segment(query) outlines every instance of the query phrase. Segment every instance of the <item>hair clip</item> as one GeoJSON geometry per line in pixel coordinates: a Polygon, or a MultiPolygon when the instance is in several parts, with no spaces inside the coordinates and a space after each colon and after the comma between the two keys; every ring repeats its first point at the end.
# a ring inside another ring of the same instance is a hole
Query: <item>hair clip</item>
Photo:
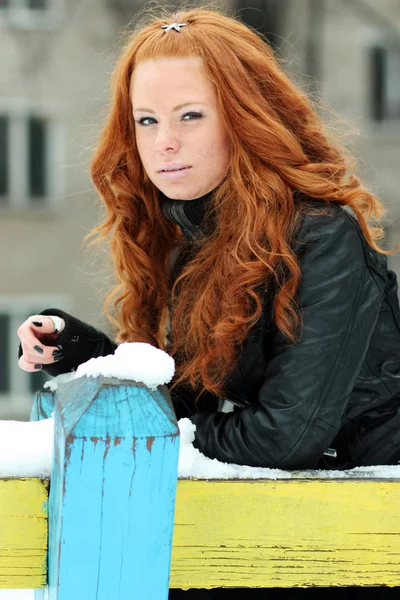
{"type": "Polygon", "coordinates": [[[162,25],[161,27],[166,30],[164,31],[166,32],[172,29],[174,29],[179,32],[180,32],[180,27],[186,26],[188,24],[186,23],[179,24],[175,22],[169,25],[162,25]]]}

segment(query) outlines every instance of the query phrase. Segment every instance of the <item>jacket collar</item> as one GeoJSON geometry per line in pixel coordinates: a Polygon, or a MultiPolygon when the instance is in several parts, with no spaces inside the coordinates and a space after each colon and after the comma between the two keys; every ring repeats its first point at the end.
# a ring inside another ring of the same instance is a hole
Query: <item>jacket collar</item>
{"type": "Polygon", "coordinates": [[[161,192],[159,196],[160,200],[160,204],[164,214],[167,219],[172,222],[179,225],[185,237],[192,241],[197,241],[202,239],[207,235],[203,221],[207,204],[211,201],[213,190],[198,198],[190,200],[177,200],[169,198],[161,192]]]}

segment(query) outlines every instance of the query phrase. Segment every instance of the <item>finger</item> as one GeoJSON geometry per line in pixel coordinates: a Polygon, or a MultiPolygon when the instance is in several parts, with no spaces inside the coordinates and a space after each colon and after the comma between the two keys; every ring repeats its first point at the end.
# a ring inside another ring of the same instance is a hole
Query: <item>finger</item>
{"type": "Polygon", "coordinates": [[[46,334],[54,332],[54,325],[52,321],[46,317],[42,315],[31,315],[27,320],[22,323],[17,332],[20,338],[22,337],[26,331],[34,332],[36,336],[36,334],[46,334]]]}
{"type": "Polygon", "coordinates": [[[58,335],[63,330],[65,326],[65,322],[62,318],[52,315],[48,316],[40,315],[33,315],[27,320],[31,328],[35,333],[42,334],[51,334],[58,335]],[[55,324],[59,325],[58,326],[58,331],[55,331],[55,324]]]}
{"type": "Polygon", "coordinates": [[[42,364],[38,363],[31,364],[31,363],[26,362],[23,356],[21,356],[18,362],[18,366],[23,370],[29,372],[37,372],[41,370],[42,370],[42,364]]]}
{"type": "Polygon", "coordinates": [[[21,343],[23,357],[24,355],[25,360],[31,363],[35,362],[39,362],[43,364],[50,364],[56,361],[53,359],[59,360],[62,356],[62,350],[61,346],[46,346],[42,345],[41,348],[38,343],[33,349],[24,342],[21,343]]]}
{"type": "Polygon", "coordinates": [[[54,350],[51,356],[47,356],[45,357],[40,355],[34,354],[24,353],[22,356],[26,363],[33,364],[40,363],[43,365],[48,365],[57,362],[63,358],[62,352],[58,350],[54,350]]]}
{"type": "Polygon", "coordinates": [[[39,356],[43,356],[45,353],[46,346],[36,337],[29,327],[24,328],[20,327],[18,331],[18,337],[20,338],[23,351],[27,353],[32,354],[39,356]]]}
{"type": "MultiPolygon", "coordinates": [[[[49,317],[41,315],[32,315],[18,329],[17,334],[21,341],[24,352],[28,352],[31,354],[35,352],[47,358],[52,356],[54,350],[60,350],[57,346],[57,340],[59,333],[54,333],[54,323],[49,317]]],[[[60,333],[65,326],[65,321],[59,318],[56,324],[60,326],[60,333]]]]}

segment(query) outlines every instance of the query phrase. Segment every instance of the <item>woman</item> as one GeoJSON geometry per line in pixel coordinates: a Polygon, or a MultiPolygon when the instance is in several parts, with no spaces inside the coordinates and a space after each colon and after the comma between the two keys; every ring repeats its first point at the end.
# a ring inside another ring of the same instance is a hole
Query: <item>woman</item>
{"type": "MultiPolygon", "coordinates": [[[[118,285],[105,303],[113,306],[113,314],[107,313],[117,329],[117,341],[143,341],[164,349],[174,357],[177,371],[169,388],[178,419],[187,415],[196,425],[195,446],[207,456],[226,462],[286,469],[324,468],[343,469],[359,465],[396,464],[400,459],[400,314],[395,273],[387,270],[387,251],[377,246],[384,233],[379,223],[386,209],[350,170],[351,158],[340,146],[330,141],[310,100],[288,78],[263,37],[221,11],[194,8],[149,19],[130,35],[112,77],[113,102],[91,166],[91,177],[107,209],[107,219],[93,232],[101,242],[110,234],[118,285]],[[233,410],[227,412],[225,399],[231,400],[233,410]]],[[[52,375],[68,372],[90,358],[114,352],[116,344],[101,332],[58,309],[51,308],[29,318],[18,330],[21,343],[19,366],[28,372],[41,367],[52,375]]]]}
{"type": "MultiPolygon", "coordinates": [[[[367,216],[379,221],[386,209],[350,172],[345,153],[326,140],[320,120],[306,96],[285,76],[266,41],[243,24],[218,12],[197,8],[154,19],[138,28],[128,41],[113,74],[113,104],[91,166],[91,175],[108,212],[107,220],[93,233],[111,234],[114,263],[120,286],[113,291],[118,341],[144,341],[168,350],[176,359],[177,373],[170,387],[178,418],[189,416],[197,426],[195,444],[206,455],[227,462],[289,469],[322,467],[347,468],[362,465],[397,463],[400,458],[399,308],[395,273],[386,269],[386,253],[377,243],[384,231],[367,223],[367,216]],[[236,407],[229,414],[218,410],[225,397],[236,407]],[[169,311],[171,319],[170,343],[166,337],[169,311]]],[[[57,309],[47,309],[40,314],[61,316],[63,331],[49,338],[54,321],[35,315],[17,330],[23,345],[19,366],[28,372],[43,367],[51,376],[67,372],[90,358],[114,352],[116,345],[104,334],[57,309]]]]}

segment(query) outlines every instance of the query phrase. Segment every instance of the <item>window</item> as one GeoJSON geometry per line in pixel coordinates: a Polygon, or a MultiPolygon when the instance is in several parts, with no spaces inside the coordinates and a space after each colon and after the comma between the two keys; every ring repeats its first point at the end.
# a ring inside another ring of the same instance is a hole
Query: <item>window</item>
{"type": "Polygon", "coordinates": [[[62,3],[66,0],[0,0],[0,26],[3,27],[29,29],[42,29],[51,28],[61,23],[62,14],[61,13],[62,3]]]}
{"type": "Polygon", "coordinates": [[[275,50],[279,50],[283,38],[280,37],[281,25],[284,18],[284,12],[285,8],[279,0],[237,0],[234,4],[235,12],[242,21],[264,35],[275,50]]]}
{"type": "Polygon", "coordinates": [[[48,117],[38,114],[19,114],[0,110],[0,207],[23,207],[46,206],[51,195],[55,195],[54,182],[54,168],[50,162],[51,155],[53,154],[53,161],[58,159],[51,150],[55,150],[53,131],[53,125],[48,117]]]}
{"type": "Polygon", "coordinates": [[[35,393],[42,387],[45,381],[52,379],[43,371],[29,373],[22,370],[18,367],[18,356],[19,340],[16,333],[19,326],[28,316],[35,314],[49,306],[59,306],[68,310],[69,304],[64,297],[50,297],[33,299],[19,296],[15,297],[0,296],[0,419],[10,419],[19,418],[28,419],[35,393]]]}
{"type": "MultiPolygon", "coordinates": [[[[11,366],[12,361],[18,361],[17,354],[12,352],[11,337],[16,335],[16,331],[18,327],[27,317],[37,312],[34,310],[27,315],[19,317],[11,312],[0,312],[0,356],[1,360],[0,371],[0,394],[11,394],[13,391],[13,381],[11,366]]],[[[18,387],[24,391],[33,394],[50,378],[43,372],[31,373],[25,372],[20,369],[20,384],[23,380],[23,385],[18,387]]]]}
{"type": "Polygon", "coordinates": [[[28,8],[33,9],[43,9],[48,8],[47,3],[48,5],[47,0],[27,0],[27,4],[28,8]]]}
{"type": "Polygon", "coordinates": [[[4,199],[8,195],[9,191],[9,166],[8,162],[9,152],[8,153],[9,145],[9,118],[4,115],[0,115],[0,199],[4,199]]]}
{"type": "Polygon", "coordinates": [[[47,145],[46,141],[47,129],[46,119],[30,116],[27,123],[27,141],[28,173],[28,194],[31,199],[44,198],[47,192],[46,179],[46,167],[47,159],[46,155],[47,145]]]}
{"type": "Polygon", "coordinates": [[[48,0],[0,0],[0,8],[8,9],[17,8],[21,9],[22,8],[26,8],[34,10],[37,9],[44,9],[48,7],[48,0]]]}
{"type": "Polygon", "coordinates": [[[9,362],[10,358],[9,354],[10,338],[10,320],[9,315],[0,313],[0,394],[8,393],[10,390],[10,385],[9,362]]]}
{"type": "Polygon", "coordinates": [[[0,0],[0,9],[9,12],[19,10],[37,10],[41,11],[50,7],[48,5],[50,0],[0,0]]]}
{"type": "Polygon", "coordinates": [[[376,45],[370,49],[370,71],[371,75],[370,80],[371,114],[374,121],[389,121],[400,120],[400,47],[392,47],[384,45],[376,45]]]}

